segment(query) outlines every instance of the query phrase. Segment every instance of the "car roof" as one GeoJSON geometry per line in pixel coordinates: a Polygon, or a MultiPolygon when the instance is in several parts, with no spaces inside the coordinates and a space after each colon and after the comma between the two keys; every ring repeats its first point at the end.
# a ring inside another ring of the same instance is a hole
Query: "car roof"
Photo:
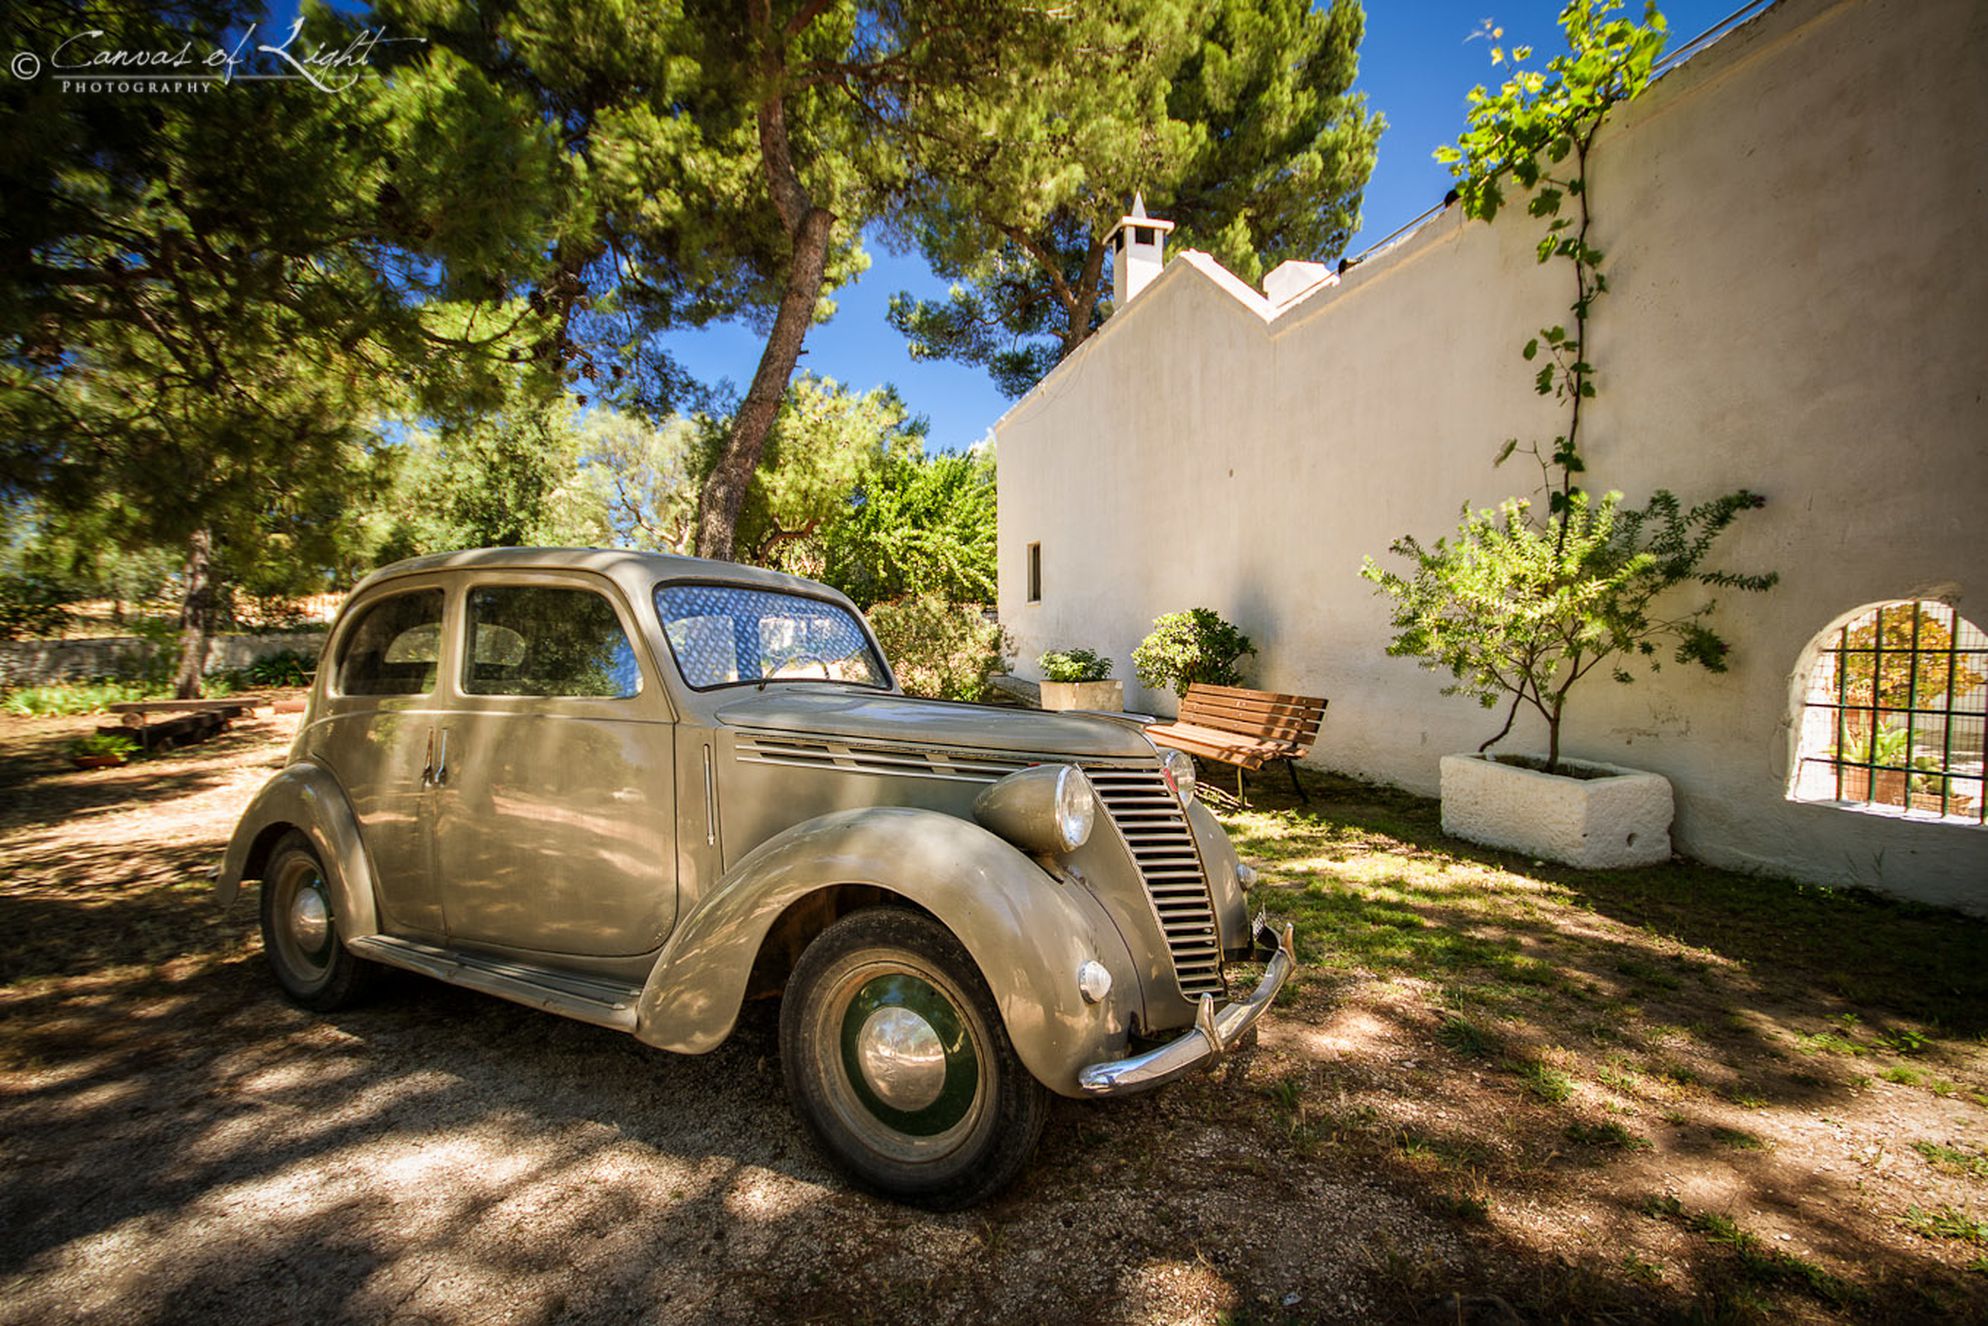
{"type": "Polygon", "coordinates": [[[715,582],[829,598],[848,604],[846,597],[828,586],[797,576],[728,561],[623,549],[495,547],[432,554],[396,562],[375,571],[355,586],[348,601],[387,580],[442,571],[469,571],[495,569],[588,571],[614,580],[632,600],[641,601],[659,581],[715,582]]]}

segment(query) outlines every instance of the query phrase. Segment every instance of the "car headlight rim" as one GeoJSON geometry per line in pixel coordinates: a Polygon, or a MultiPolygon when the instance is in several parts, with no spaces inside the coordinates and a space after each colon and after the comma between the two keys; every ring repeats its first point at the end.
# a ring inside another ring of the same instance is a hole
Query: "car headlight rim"
{"type": "Polygon", "coordinates": [[[1055,817],[1057,829],[1065,851],[1075,851],[1087,842],[1095,823],[1095,801],[1089,781],[1079,768],[1064,765],[1057,780],[1055,817]]]}
{"type": "Polygon", "coordinates": [[[1198,781],[1193,759],[1187,752],[1171,747],[1160,750],[1162,767],[1183,803],[1191,803],[1195,800],[1198,781]]]}

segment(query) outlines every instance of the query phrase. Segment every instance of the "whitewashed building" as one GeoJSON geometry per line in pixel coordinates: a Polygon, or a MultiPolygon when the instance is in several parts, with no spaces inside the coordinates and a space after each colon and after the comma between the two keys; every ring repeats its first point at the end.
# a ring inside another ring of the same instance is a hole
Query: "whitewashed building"
{"type": "MultiPolygon", "coordinates": [[[[1676,784],[1678,850],[1711,862],[1988,910],[1988,829],[1980,825],[1983,685],[1988,598],[1988,26],[1975,0],[1785,0],[1676,67],[1604,128],[1591,167],[1596,229],[1612,285],[1589,331],[1602,389],[1583,428],[1592,490],[1621,489],[1633,504],[1666,487],[1688,502],[1747,486],[1770,499],[1721,538],[1714,564],[1782,576],[1770,594],[1726,596],[1715,624],[1734,646],[1730,673],[1673,667],[1624,687],[1597,675],[1573,693],[1565,736],[1568,753],[1662,772],[1676,784]],[[1906,714],[1875,714],[1880,727],[1914,724],[1913,756],[1944,761],[1907,794],[1843,784],[1838,734],[1857,669],[1896,667],[1901,625],[1924,634],[1906,714]]],[[[1172,712],[1133,680],[1130,653],[1159,613],[1204,605],[1235,621],[1257,640],[1251,685],[1329,697],[1315,764],[1433,794],[1442,754],[1477,748],[1504,716],[1439,693],[1445,679],[1387,655],[1388,606],[1358,574],[1404,532],[1429,540],[1454,528],[1460,508],[1526,494],[1538,475],[1491,462],[1503,438],[1551,438],[1563,421],[1517,352],[1534,329],[1563,319],[1570,296],[1567,266],[1534,260],[1541,224],[1513,205],[1492,225],[1466,221],[1454,207],[1345,274],[1289,263],[1254,290],[1199,252],[1162,256],[1166,236],[1152,217],[1128,216],[1117,313],[998,423],[1000,608],[1027,676],[1042,649],[1089,645],[1115,657],[1130,708],[1172,712]]],[[[1523,725],[1501,749],[1538,747],[1523,725]]]]}

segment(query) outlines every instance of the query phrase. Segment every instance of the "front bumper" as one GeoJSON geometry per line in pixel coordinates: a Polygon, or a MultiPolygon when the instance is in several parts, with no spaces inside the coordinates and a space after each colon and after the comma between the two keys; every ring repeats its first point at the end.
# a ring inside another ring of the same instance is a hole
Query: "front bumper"
{"type": "Polygon", "coordinates": [[[1079,1087],[1086,1096],[1100,1097],[1132,1094],[1153,1088],[1198,1069],[1220,1057],[1249,1031],[1274,999],[1296,967],[1293,926],[1287,924],[1280,935],[1260,916],[1253,927],[1258,947],[1274,950],[1260,984],[1247,999],[1215,1009],[1212,995],[1202,995],[1193,1029],[1167,1044],[1130,1058],[1090,1065],[1078,1074],[1079,1087]]]}

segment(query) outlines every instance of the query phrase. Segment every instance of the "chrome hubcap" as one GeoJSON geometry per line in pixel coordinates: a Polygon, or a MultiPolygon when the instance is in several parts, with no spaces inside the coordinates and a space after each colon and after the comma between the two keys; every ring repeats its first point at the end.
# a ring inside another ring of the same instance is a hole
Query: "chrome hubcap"
{"type": "Polygon", "coordinates": [[[296,892],[289,909],[289,924],[291,933],[299,948],[307,953],[314,954],[322,950],[329,935],[330,923],[329,912],[323,894],[311,884],[307,884],[296,892]]]}
{"type": "Polygon", "coordinates": [[[909,1008],[884,1006],[871,1013],[856,1036],[855,1057],[868,1087],[883,1103],[898,1111],[917,1112],[937,1101],[946,1085],[947,1057],[940,1036],[930,1022],[909,1008]]]}

